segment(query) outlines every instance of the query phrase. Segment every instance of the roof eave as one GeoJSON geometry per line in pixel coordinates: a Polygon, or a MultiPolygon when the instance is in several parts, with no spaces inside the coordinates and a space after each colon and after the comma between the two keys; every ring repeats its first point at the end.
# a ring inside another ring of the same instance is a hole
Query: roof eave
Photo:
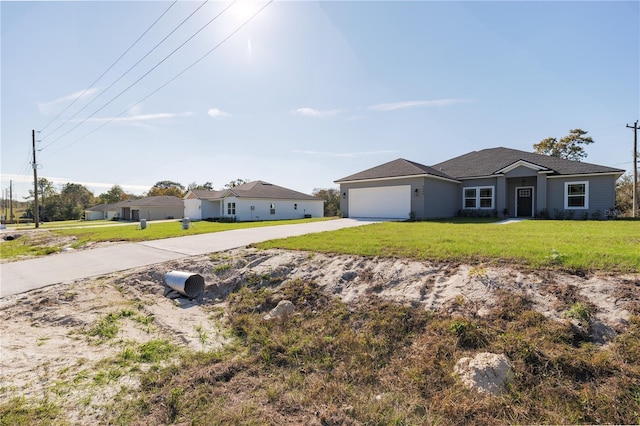
{"type": "Polygon", "coordinates": [[[381,181],[396,180],[414,178],[431,178],[457,183],[459,183],[459,181],[453,178],[448,178],[431,174],[425,173],[426,174],[410,175],[399,176],[387,177],[371,178],[363,179],[348,179],[350,180],[340,179],[333,182],[340,184],[344,183],[355,183],[368,182],[381,181]]]}

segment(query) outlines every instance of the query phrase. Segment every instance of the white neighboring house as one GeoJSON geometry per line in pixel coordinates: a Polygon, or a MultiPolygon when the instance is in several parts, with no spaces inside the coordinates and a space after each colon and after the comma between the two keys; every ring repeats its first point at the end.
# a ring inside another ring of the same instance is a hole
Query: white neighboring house
{"type": "Polygon", "coordinates": [[[316,197],[258,180],[250,182],[231,188],[217,191],[199,190],[189,190],[184,198],[184,216],[194,220],[229,218],[234,218],[238,221],[251,221],[297,219],[307,217],[324,217],[324,200],[316,197]]]}
{"type": "Polygon", "coordinates": [[[88,221],[91,220],[111,220],[118,216],[119,211],[120,211],[116,204],[102,204],[90,208],[85,210],[84,219],[88,221]]]}

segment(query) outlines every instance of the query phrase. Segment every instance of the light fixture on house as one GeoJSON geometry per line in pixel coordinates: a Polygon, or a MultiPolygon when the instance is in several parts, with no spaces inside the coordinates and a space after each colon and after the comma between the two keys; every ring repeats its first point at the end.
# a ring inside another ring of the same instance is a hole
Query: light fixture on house
{"type": "Polygon", "coordinates": [[[415,188],[414,193],[417,198],[419,194],[419,189],[417,188],[415,188]]]}
{"type": "Polygon", "coordinates": [[[343,192],[342,197],[343,195],[343,199],[346,199],[346,192],[343,192]]]}

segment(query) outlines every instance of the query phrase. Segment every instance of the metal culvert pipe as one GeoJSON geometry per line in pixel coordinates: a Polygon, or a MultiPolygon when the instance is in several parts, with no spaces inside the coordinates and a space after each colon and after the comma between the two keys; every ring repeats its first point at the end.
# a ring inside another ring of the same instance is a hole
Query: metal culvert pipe
{"type": "Polygon", "coordinates": [[[201,275],[193,273],[181,271],[172,271],[165,274],[165,284],[170,288],[190,298],[194,298],[203,293],[205,284],[204,283],[204,279],[201,275]]]}

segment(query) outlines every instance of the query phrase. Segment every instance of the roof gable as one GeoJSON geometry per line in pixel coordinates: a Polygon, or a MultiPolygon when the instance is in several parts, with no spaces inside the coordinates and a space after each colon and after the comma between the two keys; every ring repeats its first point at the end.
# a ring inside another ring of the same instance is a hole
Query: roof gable
{"type": "Polygon", "coordinates": [[[489,176],[504,173],[510,170],[510,166],[528,164],[541,167],[540,171],[546,170],[552,174],[565,175],[572,175],[606,173],[623,173],[624,170],[551,156],[500,147],[474,151],[434,165],[433,168],[459,179],[465,178],[489,176]]]}
{"type": "Polygon", "coordinates": [[[413,176],[421,176],[428,175],[448,179],[453,179],[450,175],[431,167],[404,159],[401,158],[394,160],[335,181],[337,183],[362,180],[369,180],[406,177],[413,176]]]}

